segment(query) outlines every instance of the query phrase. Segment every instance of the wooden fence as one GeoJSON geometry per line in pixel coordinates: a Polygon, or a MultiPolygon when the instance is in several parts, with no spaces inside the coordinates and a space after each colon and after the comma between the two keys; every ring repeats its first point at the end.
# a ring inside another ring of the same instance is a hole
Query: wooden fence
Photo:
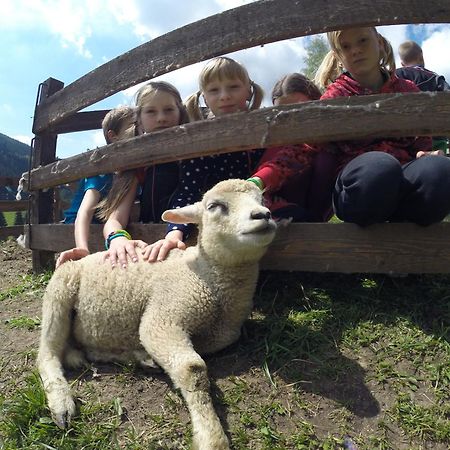
{"type": "MultiPolygon", "coordinates": [[[[338,3],[325,0],[261,0],[210,17],[180,28],[150,41],[110,61],[65,87],[61,81],[50,78],[40,85],[34,120],[33,168],[27,181],[28,190],[33,192],[28,244],[33,251],[33,268],[38,271],[54,262],[54,253],[73,246],[73,227],[53,224],[54,187],[83,177],[204,155],[301,142],[319,142],[366,137],[398,137],[412,135],[450,135],[450,93],[397,94],[346,98],[281,107],[263,108],[256,111],[225,116],[212,121],[195,122],[109,145],[62,160],[55,161],[57,134],[99,128],[106,111],[80,112],[80,110],[129,87],[188,65],[230,52],[291,38],[325,32],[350,26],[376,26],[386,24],[450,23],[450,2],[446,0],[361,0],[342,0],[338,3]]],[[[351,224],[293,224],[282,230],[263,262],[263,268],[277,270],[360,272],[407,272],[411,273],[450,272],[450,246],[448,238],[450,222],[424,228],[411,224],[381,224],[362,229],[351,224]]],[[[130,229],[136,237],[150,242],[164,234],[164,225],[131,224],[130,229]]],[[[92,226],[92,249],[100,249],[102,240],[100,227],[92,226]]]]}
{"type": "MultiPolygon", "coordinates": [[[[19,201],[11,200],[0,200],[0,213],[8,212],[27,211],[28,209],[28,201],[24,200],[19,201]]],[[[11,225],[9,226],[0,226],[0,240],[3,240],[9,237],[17,238],[19,235],[24,233],[24,225],[11,225]]],[[[8,177],[0,176],[0,187],[4,187],[7,186],[13,189],[17,188],[19,182],[19,178],[15,177],[8,177]]]]}

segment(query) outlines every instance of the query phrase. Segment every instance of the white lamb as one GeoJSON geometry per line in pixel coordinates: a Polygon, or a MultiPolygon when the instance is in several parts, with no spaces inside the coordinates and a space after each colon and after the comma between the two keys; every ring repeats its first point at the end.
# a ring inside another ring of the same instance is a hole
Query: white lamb
{"type": "Polygon", "coordinates": [[[62,360],[72,364],[85,362],[73,344],[82,349],[88,360],[104,361],[142,359],[143,354],[167,372],[176,387],[181,390],[190,412],[194,436],[194,448],[213,450],[229,449],[229,443],[213,407],[209,392],[209,383],[205,361],[198,355],[218,351],[239,339],[242,324],[249,315],[258,275],[258,262],[275,236],[276,226],[267,208],[262,205],[262,194],[254,184],[243,180],[228,180],[219,183],[205,194],[201,202],[179,209],[165,211],[163,220],[179,223],[199,223],[198,244],[159,263],[151,264],[144,262],[130,264],[126,270],[112,269],[109,263],[101,263],[102,253],[94,254],[78,261],[65,263],[52,276],[44,296],[41,339],[38,357],[38,366],[52,416],[58,426],[65,427],[75,412],[75,404],[63,373],[62,360]]]}

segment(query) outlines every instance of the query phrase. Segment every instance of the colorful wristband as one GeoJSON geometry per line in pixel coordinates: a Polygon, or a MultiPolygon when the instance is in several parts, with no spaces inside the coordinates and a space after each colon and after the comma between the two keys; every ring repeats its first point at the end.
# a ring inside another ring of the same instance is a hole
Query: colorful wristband
{"type": "Polygon", "coordinates": [[[246,180],[247,181],[254,183],[260,190],[262,190],[264,189],[264,185],[262,180],[259,178],[253,177],[251,177],[246,180]]]}
{"type": "Polygon", "coordinates": [[[125,230],[117,230],[112,232],[108,235],[108,236],[105,241],[105,249],[109,251],[111,241],[116,238],[119,237],[124,237],[129,240],[133,239],[132,238],[130,234],[125,230]]]}

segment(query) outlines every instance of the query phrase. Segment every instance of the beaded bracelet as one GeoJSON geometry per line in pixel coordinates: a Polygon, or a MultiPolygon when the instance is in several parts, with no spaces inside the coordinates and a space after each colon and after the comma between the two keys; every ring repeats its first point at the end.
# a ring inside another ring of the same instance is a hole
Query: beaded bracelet
{"type": "Polygon", "coordinates": [[[264,189],[264,185],[262,180],[259,178],[253,177],[251,177],[246,180],[247,181],[254,183],[260,190],[262,190],[264,189]]]}
{"type": "Polygon", "coordinates": [[[116,238],[119,237],[124,237],[129,240],[133,239],[132,238],[130,234],[125,230],[117,230],[112,232],[107,236],[107,237],[105,241],[105,249],[109,251],[111,241],[116,238]]]}

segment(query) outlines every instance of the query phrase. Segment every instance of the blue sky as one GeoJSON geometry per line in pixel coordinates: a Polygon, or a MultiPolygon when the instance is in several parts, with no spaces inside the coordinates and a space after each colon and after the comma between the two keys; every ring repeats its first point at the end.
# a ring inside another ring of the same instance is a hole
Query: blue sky
{"type": "MultiPolygon", "coordinates": [[[[0,53],[2,57],[2,66],[0,72],[0,132],[28,144],[32,137],[32,119],[38,84],[50,77],[63,81],[66,85],[113,58],[153,38],[199,19],[250,2],[245,0],[194,0],[181,2],[176,0],[3,0],[0,4],[0,53]]],[[[303,63],[305,38],[299,38],[241,51],[230,55],[246,66],[252,78],[269,93],[273,84],[285,73],[302,70],[303,63]]],[[[400,42],[412,38],[422,45],[427,67],[444,75],[450,81],[450,58],[447,53],[450,42],[450,24],[442,25],[393,26],[379,27],[379,31],[390,40],[395,52],[400,42]]],[[[101,130],[63,135],[58,138],[57,156],[64,158],[105,144],[102,134],[101,130]]],[[[184,98],[197,89],[197,78],[201,65],[197,64],[160,77],[176,85],[184,98]]],[[[132,104],[134,91],[139,87],[133,87],[94,105],[90,109],[112,108],[121,104],[132,104]]]]}

